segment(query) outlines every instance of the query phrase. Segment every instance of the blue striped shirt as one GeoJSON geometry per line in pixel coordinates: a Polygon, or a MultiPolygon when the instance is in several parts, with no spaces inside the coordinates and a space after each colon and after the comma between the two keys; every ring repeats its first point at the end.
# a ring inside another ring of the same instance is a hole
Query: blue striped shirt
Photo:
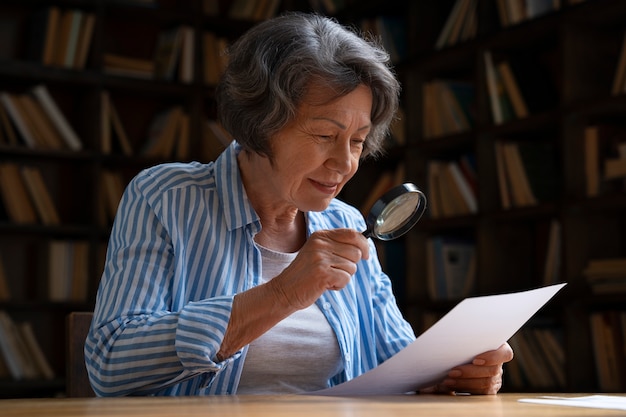
{"type": "MultiPolygon", "coordinates": [[[[125,395],[190,395],[235,394],[246,355],[246,346],[224,362],[216,358],[229,321],[234,295],[261,283],[261,256],[252,239],[260,230],[261,224],[244,191],[236,160],[240,147],[234,142],[214,163],[168,163],[144,170],[131,181],[124,192],[111,233],[104,271],[98,290],[93,322],[85,346],[86,364],[92,386],[98,396],[125,395]]],[[[397,308],[390,281],[377,260],[374,243],[370,241],[371,257],[359,262],[356,274],[347,286],[339,291],[326,291],[316,302],[336,334],[344,365],[344,371],[327,382],[329,387],[351,379],[377,366],[414,340],[414,333],[397,308]]],[[[365,230],[363,218],[356,209],[336,199],[324,211],[307,213],[308,234],[317,230],[344,227],[365,230]]]]}

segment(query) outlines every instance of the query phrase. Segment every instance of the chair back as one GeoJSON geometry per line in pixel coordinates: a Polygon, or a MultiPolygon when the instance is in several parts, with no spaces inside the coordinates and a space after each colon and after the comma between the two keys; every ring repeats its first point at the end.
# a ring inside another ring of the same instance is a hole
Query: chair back
{"type": "Polygon", "coordinates": [[[66,357],[66,393],[68,397],[95,397],[89,381],[85,364],[84,353],[84,346],[93,316],[93,312],[71,312],[66,319],[66,340],[67,344],[66,357]]]}

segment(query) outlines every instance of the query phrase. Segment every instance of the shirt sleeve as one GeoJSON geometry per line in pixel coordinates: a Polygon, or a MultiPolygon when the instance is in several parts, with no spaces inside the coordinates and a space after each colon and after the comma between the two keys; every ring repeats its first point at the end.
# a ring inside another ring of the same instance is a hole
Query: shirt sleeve
{"type": "Polygon", "coordinates": [[[98,396],[151,394],[196,376],[198,385],[209,384],[214,377],[238,356],[240,352],[222,362],[216,359],[231,313],[233,296],[224,296],[187,303],[177,311],[172,311],[172,300],[184,291],[182,280],[176,278],[176,260],[168,230],[156,213],[154,201],[136,177],[125,190],[111,233],[105,266],[97,296],[94,318],[85,346],[86,365],[92,386],[98,396]]]}

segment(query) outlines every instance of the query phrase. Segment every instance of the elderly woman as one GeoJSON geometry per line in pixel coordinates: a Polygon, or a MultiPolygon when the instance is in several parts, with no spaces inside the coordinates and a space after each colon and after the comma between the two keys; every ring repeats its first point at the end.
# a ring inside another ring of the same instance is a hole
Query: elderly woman
{"type": "MultiPolygon", "coordinates": [[[[306,392],[325,388],[352,379],[384,362],[414,340],[414,333],[397,308],[389,279],[380,268],[373,242],[360,235],[365,226],[359,211],[335,198],[356,171],[362,158],[380,152],[381,144],[398,104],[399,85],[390,69],[388,56],[381,48],[327,18],[315,15],[288,14],[257,25],[232,46],[229,65],[217,90],[219,120],[236,139],[214,163],[170,163],[144,170],[133,179],[124,193],[112,231],[94,317],[84,352],[92,386],[98,395],[191,395],[306,392]]],[[[429,391],[466,391],[476,393],[496,393],[501,386],[502,364],[513,356],[507,344],[477,357],[474,362],[451,370],[447,379],[429,391]]]]}

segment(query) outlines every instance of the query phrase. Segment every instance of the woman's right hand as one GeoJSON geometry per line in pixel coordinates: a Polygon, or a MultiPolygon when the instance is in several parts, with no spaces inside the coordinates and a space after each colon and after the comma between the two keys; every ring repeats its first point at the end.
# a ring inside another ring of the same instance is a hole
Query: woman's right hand
{"type": "Polygon", "coordinates": [[[279,301],[285,303],[295,309],[303,309],[313,304],[325,290],[339,290],[346,286],[356,271],[358,261],[369,258],[369,249],[368,240],[358,231],[351,229],[333,229],[318,231],[312,234],[300,250],[298,255],[292,263],[280,274],[268,283],[272,286],[279,301]]]}

